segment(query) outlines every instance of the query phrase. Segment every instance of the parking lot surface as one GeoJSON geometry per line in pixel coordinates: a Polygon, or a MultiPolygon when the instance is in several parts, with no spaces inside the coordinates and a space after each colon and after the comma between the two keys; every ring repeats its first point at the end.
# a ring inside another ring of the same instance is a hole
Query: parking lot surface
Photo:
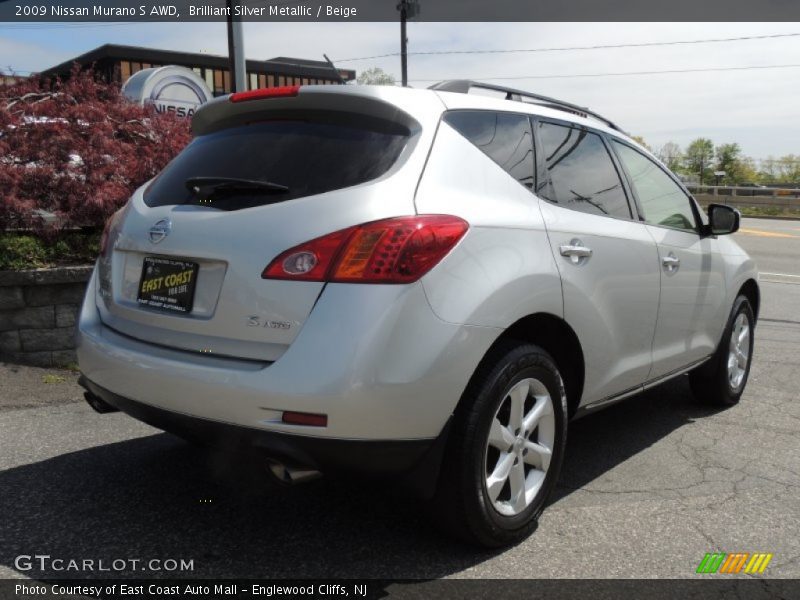
{"type": "Polygon", "coordinates": [[[750,382],[739,405],[723,411],[695,405],[685,376],[572,424],[561,482],[534,535],[516,547],[496,552],[477,551],[441,536],[424,517],[417,502],[364,482],[324,480],[292,488],[279,488],[268,482],[262,465],[248,464],[207,453],[121,414],[98,415],[82,402],[75,373],[0,365],[0,577],[39,577],[57,573],[15,569],[15,556],[41,553],[63,558],[193,559],[194,570],[182,573],[123,571],[120,575],[215,577],[531,578],[692,577],[706,552],[766,552],[775,554],[765,574],[771,577],[800,577],[800,265],[800,222],[745,219],[737,239],[760,263],[763,299],[750,382]]]}

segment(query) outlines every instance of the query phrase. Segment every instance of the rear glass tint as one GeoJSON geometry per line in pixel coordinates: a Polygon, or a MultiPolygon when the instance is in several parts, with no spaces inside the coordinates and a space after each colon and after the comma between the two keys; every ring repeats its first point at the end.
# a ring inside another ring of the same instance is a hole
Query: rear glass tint
{"type": "Polygon", "coordinates": [[[632,215],[621,180],[607,148],[599,135],[580,128],[540,122],[538,128],[546,166],[546,171],[538,192],[542,198],[570,209],[592,214],[630,219],[632,215]]]}
{"type": "Polygon", "coordinates": [[[165,168],[145,193],[144,200],[148,206],[191,204],[210,206],[224,210],[234,210],[318,194],[357,185],[380,177],[394,164],[408,141],[409,131],[398,124],[359,116],[326,113],[300,117],[276,118],[229,128],[197,137],[165,168]],[[276,183],[289,189],[285,192],[230,188],[209,195],[207,187],[199,196],[187,188],[186,181],[194,177],[227,178],[276,183]]]}
{"type": "Polygon", "coordinates": [[[486,111],[476,111],[461,110],[448,112],[443,119],[494,161],[510,175],[529,188],[533,187],[534,169],[533,147],[530,122],[527,116],[508,113],[498,113],[486,111]]]}

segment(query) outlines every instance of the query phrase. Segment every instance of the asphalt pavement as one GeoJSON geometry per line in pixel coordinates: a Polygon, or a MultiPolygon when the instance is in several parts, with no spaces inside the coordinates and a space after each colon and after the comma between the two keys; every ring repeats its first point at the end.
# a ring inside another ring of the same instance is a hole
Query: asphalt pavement
{"type": "Polygon", "coordinates": [[[800,356],[800,222],[745,219],[737,240],[760,262],[763,300],[750,381],[740,404],[724,411],[695,405],[685,376],[572,424],[560,485],[531,538],[508,550],[488,552],[466,547],[441,535],[427,520],[417,502],[364,481],[323,480],[287,489],[270,484],[261,466],[210,454],[120,414],[98,415],[83,403],[74,372],[0,366],[0,577],[78,576],[82,574],[21,569],[14,563],[18,555],[46,554],[66,559],[192,559],[192,572],[123,571],[119,575],[216,577],[529,578],[571,577],[592,578],[690,578],[707,552],[766,552],[774,554],[765,575],[800,578],[800,356]]]}

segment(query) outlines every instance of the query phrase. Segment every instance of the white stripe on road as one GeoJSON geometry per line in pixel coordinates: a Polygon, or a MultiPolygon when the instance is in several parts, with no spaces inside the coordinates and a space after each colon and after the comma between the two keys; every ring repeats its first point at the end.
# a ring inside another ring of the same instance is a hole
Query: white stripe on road
{"type": "Polygon", "coordinates": [[[765,272],[760,272],[760,275],[769,276],[786,277],[795,278],[799,278],[800,280],[800,275],[790,274],[777,273],[765,272]]]}

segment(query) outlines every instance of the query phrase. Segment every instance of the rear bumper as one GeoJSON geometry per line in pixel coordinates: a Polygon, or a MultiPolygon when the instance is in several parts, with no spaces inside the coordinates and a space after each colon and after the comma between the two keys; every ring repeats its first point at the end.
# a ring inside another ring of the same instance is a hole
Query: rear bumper
{"type": "Polygon", "coordinates": [[[95,302],[96,275],[92,277],[80,315],[77,337],[77,352],[81,371],[92,384],[119,397],[151,408],[206,421],[312,439],[395,442],[407,440],[431,443],[440,435],[477,365],[501,331],[492,328],[458,325],[441,321],[430,308],[421,285],[391,286],[328,285],[290,348],[275,363],[247,361],[169,349],[115,332],[101,321],[95,302]],[[282,423],[284,410],[328,415],[327,427],[311,427],[282,423]]]}
{"type": "Polygon", "coordinates": [[[340,471],[373,474],[388,474],[401,473],[413,476],[418,465],[425,464],[422,457],[438,458],[446,439],[447,427],[436,440],[348,440],[319,438],[266,431],[198,418],[162,409],[123,397],[99,386],[83,376],[80,381],[81,385],[108,404],[143,422],[193,442],[234,453],[253,453],[291,465],[326,472],[340,471]]]}

